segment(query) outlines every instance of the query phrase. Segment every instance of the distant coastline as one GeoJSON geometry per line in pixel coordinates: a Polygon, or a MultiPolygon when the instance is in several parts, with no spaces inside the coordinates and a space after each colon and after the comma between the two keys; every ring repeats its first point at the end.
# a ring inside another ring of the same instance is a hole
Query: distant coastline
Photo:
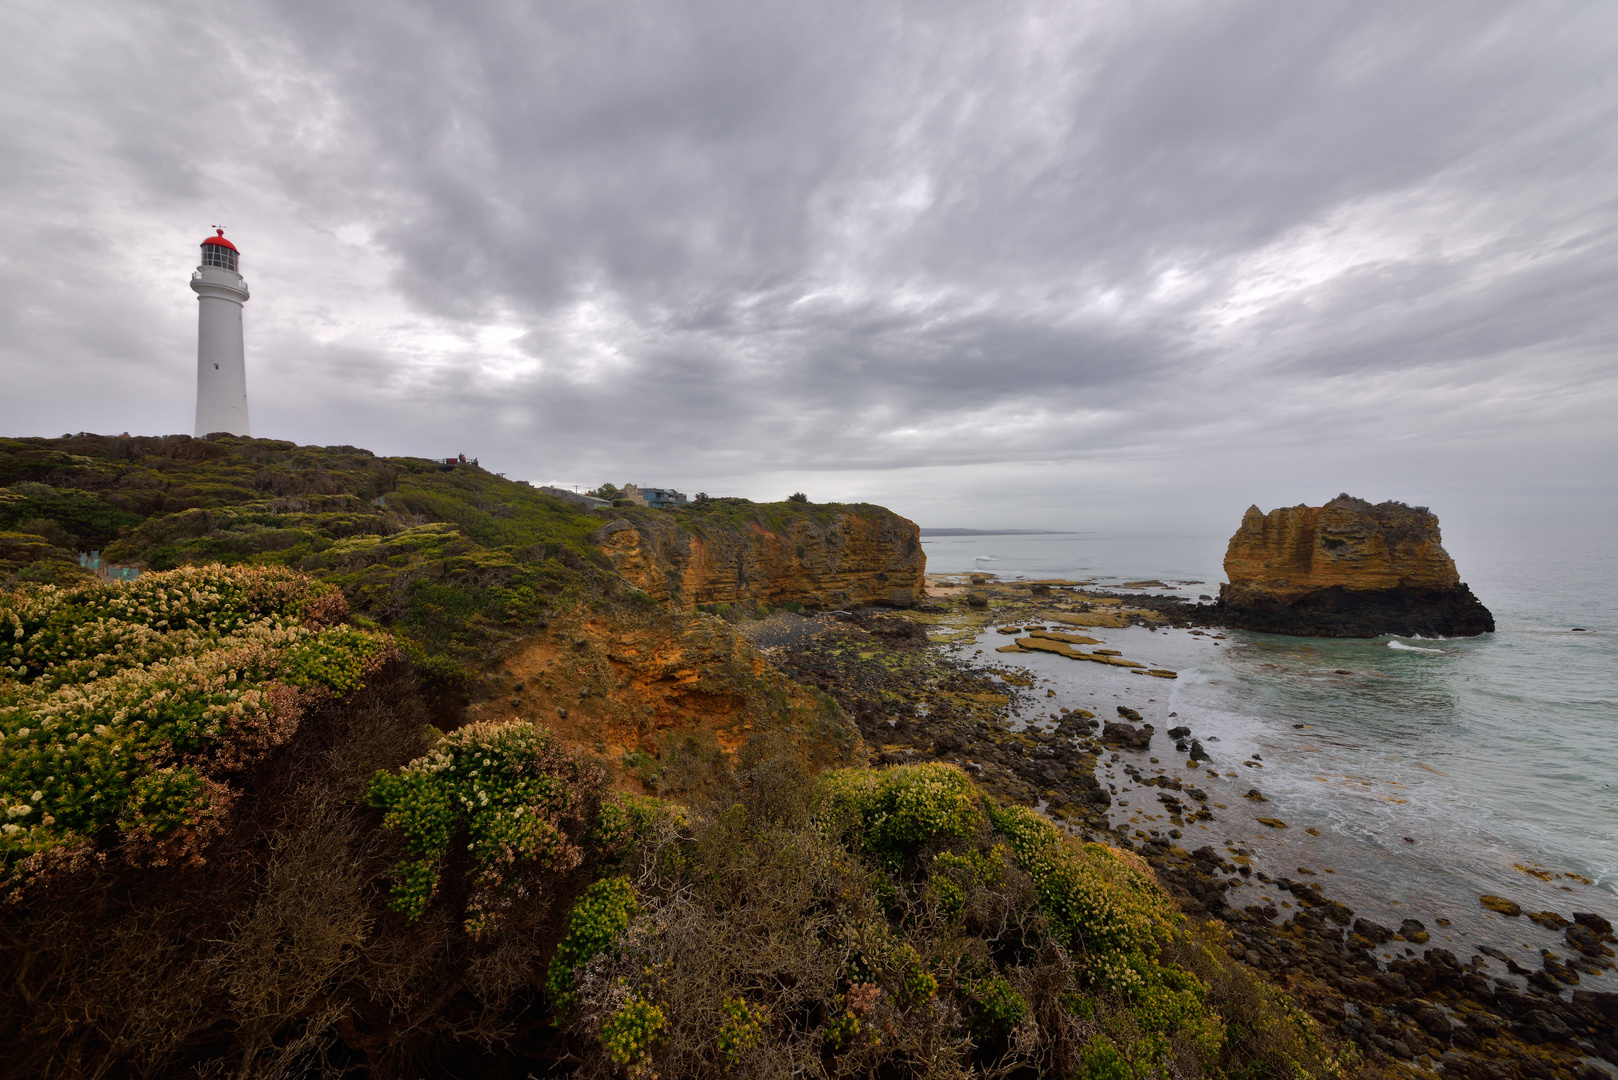
{"type": "Polygon", "coordinates": [[[1016,529],[991,529],[925,528],[919,529],[922,537],[971,536],[1034,535],[1083,535],[1083,532],[1070,530],[1016,529]]]}

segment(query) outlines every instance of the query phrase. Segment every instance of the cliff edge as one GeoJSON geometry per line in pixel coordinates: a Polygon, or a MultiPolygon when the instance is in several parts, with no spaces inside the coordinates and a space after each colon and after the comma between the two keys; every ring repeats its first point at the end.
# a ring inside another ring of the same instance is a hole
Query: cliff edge
{"type": "Polygon", "coordinates": [[[1470,636],[1495,630],[1493,617],[1460,579],[1453,560],[1442,547],[1437,517],[1427,509],[1391,501],[1375,504],[1343,494],[1319,507],[1299,506],[1263,512],[1250,506],[1228,547],[1224,565],[1229,583],[1221,586],[1219,604],[1226,625],[1264,632],[1315,636],[1372,637],[1387,634],[1431,636],[1470,636]]]}
{"type": "Polygon", "coordinates": [[[750,503],[744,500],[717,499],[674,510],[623,508],[613,511],[615,518],[590,535],[621,576],[640,589],[675,608],[688,610],[702,604],[801,605],[818,610],[875,605],[910,607],[923,598],[925,561],[916,524],[884,508],[867,504],[750,503]]]}

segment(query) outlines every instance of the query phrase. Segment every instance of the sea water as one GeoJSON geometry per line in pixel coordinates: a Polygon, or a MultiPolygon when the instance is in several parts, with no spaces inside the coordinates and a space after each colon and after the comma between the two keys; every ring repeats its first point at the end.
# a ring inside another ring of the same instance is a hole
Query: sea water
{"type": "MultiPolygon", "coordinates": [[[[1530,970],[1541,967],[1540,950],[1571,955],[1561,934],[1530,922],[1527,912],[1597,912],[1618,924],[1618,529],[1504,529],[1447,532],[1446,544],[1473,591],[1496,616],[1497,632],[1468,639],[1322,639],[1223,631],[1125,629],[1092,631],[1128,658],[1179,672],[1172,682],[1046,654],[995,655],[991,649],[1010,640],[989,630],[965,651],[1032,670],[1057,697],[1040,700],[1024,720],[1043,721],[1059,707],[1087,708],[1106,720],[1120,703],[1138,710],[1159,732],[1146,754],[1102,757],[1101,779],[1118,789],[1111,819],[1133,833],[1166,835],[1171,826],[1154,788],[1136,788],[1119,767],[1127,758],[1148,776],[1161,771],[1207,790],[1217,820],[1182,827],[1181,846],[1252,851],[1255,870],[1317,884],[1364,917],[1392,926],[1414,917],[1464,964],[1482,943],[1504,950],[1530,970]],[[1214,759],[1194,773],[1163,732],[1186,724],[1214,759]],[[1488,893],[1520,903],[1525,917],[1500,916],[1478,903],[1488,893]],[[1286,823],[1284,830],[1259,823],[1261,816],[1286,823]]],[[[929,572],[987,571],[1003,578],[1094,579],[1099,589],[1152,578],[1169,587],[1131,590],[1196,597],[1217,595],[1224,536],[1053,534],[925,538],[929,572]]],[[[1255,877],[1228,897],[1235,906],[1287,903],[1287,894],[1261,885],[1255,877]]],[[[1618,990],[1618,977],[1582,975],[1585,988],[1618,990]]],[[[1502,965],[1490,961],[1489,975],[1507,977],[1502,965]]]]}

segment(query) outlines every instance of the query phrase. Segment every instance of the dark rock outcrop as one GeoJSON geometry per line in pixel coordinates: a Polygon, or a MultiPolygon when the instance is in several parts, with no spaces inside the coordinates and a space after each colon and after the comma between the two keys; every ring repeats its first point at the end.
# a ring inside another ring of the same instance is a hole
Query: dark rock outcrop
{"type": "Polygon", "coordinates": [[[1474,635],[1494,630],[1494,618],[1460,580],[1453,561],[1442,547],[1437,517],[1426,509],[1389,501],[1377,505],[1343,494],[1320,507],[1299,506],[1263,512],[1251,506],[1227,549],[1225,568],[1229,583],[1220,587],[1219,617],[1226,625],[1264,632],[1310,636],[1365,637],[1393,634],[1441,637],[1474,635]]]}

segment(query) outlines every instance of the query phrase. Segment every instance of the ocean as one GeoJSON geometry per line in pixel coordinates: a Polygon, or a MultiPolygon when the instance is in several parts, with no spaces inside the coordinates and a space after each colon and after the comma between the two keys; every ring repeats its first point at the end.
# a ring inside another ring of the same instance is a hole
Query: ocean
{"type": "MultiPolygon", "coordinates": [[[[1571,956],[1562,934],[1527,919],[1529,912],[1595,912],[1618,924],[1618,528],[1447,530],[1445,544],[1475,594],[1496,616],[1497,632],[1470,639],[1316,639],[1241,632],[1127,629],[1094,631],[1126,657],[1180,673],[1172,682],[1046,654],[995,655],[991,649],[1008,641],[991,630],[963,649],[980,660],[1031,668],[1057,695],[1025,721],[1044,722],[1057,707],[1084,708],[1114,719],[1117,703],[1136,708],[1159,731],[1148,754],[1131,755],[1142,772],[1178,775],[1208,791],[1217,820],[1185,827],[1181,846],[1250,851],[1256,871],[1321,884],[1327,895],[1392,928],[1412,917],[1464,964],[1486,944],[1533,970],[1541,967],[1541,950],[1571,956]],[[1211,768],[1192,774],[1163,731],[1185,724],[1213,756],[1211,768]],[[1524,917],[1497,915],[1478,902],[1487,893],[1520,903],[1524,917]],[[1283,821],[1285,830],[1258,823],[1260,816],[1283,821]]],[[[1005,578],[1097,579],[1099,589],[1152,578],[1173,587],[1133,591],[1217,596],[1226,536],[1085,534],[923,538],[930,573],[983,570],[1005,578]]],[[[1142,835],[1171,828],[1153,788],[1139,789],[1104,756],[1105,781],[1117,788],[1112,821],[1142,835]]],[[[1287,894],[1261,885],[1255,876],[1230,902],[1287,906],[1287,894]]],[[[1582,974],[1582,988],[1616,990],[1618,977],[1582,974]]],[[[1510,979],[1500,962],[1487,960],[1486,974],[1510,979]]],[[[1409,947],[1393,941],[1382,955],[1409,947]]]]}

